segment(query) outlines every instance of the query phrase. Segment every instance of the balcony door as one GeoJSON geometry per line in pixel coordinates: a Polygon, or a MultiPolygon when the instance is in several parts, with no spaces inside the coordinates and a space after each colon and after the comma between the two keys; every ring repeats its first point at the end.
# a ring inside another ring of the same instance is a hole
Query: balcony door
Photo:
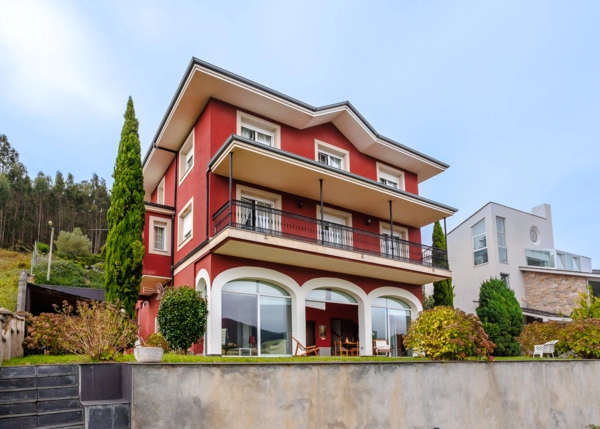
{"type": "Polygon", "coordinates": [[[409,259],[409,250],[406,242],[408,239],[408,232],[406,229],[398,227],[394,227],[394,233],[392,238],[390,227],[389,225],[381,224],[380,229],[382,236],[381,249],[382,253],[388,256],[393,256],[394,258],[409,259]]]}

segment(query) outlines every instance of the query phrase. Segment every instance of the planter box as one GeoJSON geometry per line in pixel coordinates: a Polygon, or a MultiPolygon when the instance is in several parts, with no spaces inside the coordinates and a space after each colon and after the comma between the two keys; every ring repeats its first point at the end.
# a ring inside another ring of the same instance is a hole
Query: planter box
{"type": "Polygon", "coordinates": [[[136,359],[136,361],[149,363],[156,362],[161,362],[164,352],[164,350],[160,347],[135,347],[134,351],[134,355],[136,359]]]}

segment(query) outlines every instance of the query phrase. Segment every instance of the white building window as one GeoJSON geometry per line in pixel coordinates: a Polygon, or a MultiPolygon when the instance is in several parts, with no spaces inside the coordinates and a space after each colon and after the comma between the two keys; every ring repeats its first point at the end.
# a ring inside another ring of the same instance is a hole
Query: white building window
{"type": "Polygon", "coordinates": [[[280,126],[274,124],[257,117],[238,111],[237,114],[237,134],[243,137],[257,142],[263,144],[277,148],[280,148],[280,126]]]}
{"type": "Polygon", "coordinates": [[[553,268],[555,267],[554,252],[549,250],[535,250],[526,249],[525,254],[528,267],[531,266],[553,268]]]}
{"type": "Polygon", "coordinates": [[[349,152],[345,150],[321,141],[315,140],[315,158],[318,162],[334,168],[349,171],[349,152]]]}
{"type": "Polygon", "coordinates": [[[179,152],[179,179],[181,183],[184,179],[191,170],[194,164],[194,134],[193,129],[189,135],[179,152]]]}
{"type": "Polygon", "coordinates": [[[379,163],[377,163],[378,182],[390,187],[402,190],[406,189],[405,188],[404,177],[404,173],[400,171],[384,165],[379,163]]]}
{"type": "Polygon", "coordinates": [[[499,263],[508,263],[507,251],[506,242],[505,223],[505,219],[501,217],[496,217],[496,225],[497,233],[498,249],[499,263]]]}
{"type": "Polygon", "coordinates": [[[480,221],[471,228],[472,236],[473,247],[474,257],[474,264],[475,266],[483,264],[488,262],[488,256],[486,234],[486,230],[485,219],[483,219],[480,221]]]}
{"type": "Polygon", "coordinates": [[[178,216],[178,238],[179,248],[191,239],[193,235],[193,200],[192,198],[180,212],[178,216]]]}
{"type": "Polygon", "coordinates": [[[502,273],[500,274],[500,278],[506,285],[506,286],[510,287],[509,280],[509,275],[507,274],[502,273]]]}
{"type": "Polygon", "coordinates": [[[381,252],[386,255],[399,259],[410,259],[408,240],[408,229],[394,225],[393,232],[393,239],[390,228],[390,224],[380,222],[380,232],[383,236],[381,243],[381,252]]]}
{"type": "Polygon", "coordinates": [[[171,255],[171,219],[154,216],[149,216],[150,228],[149,232],[150,236],[150,241],[148,251],[149,253],[165,255],[171,255]]]}
{"type": "MultiPolygon", "coordinates": [[[[323,228],[321,228],[321,223],[319,223],[317,228],[318,232],[318,239],[323,240],[328,243],[338,246],[352,246],[352,241],[353,239],[351,230],[352,224],[352,215],[349,213],[329,208],[324,208],[323,213],[323,228]]],[[[317,207],[317,219],[321,220],[321,211],[320,207],[317,207]]]]}
{"type": "Polygon", "coordinates": [[[164,199],[165,193],[164,195],[165,187],[165,177],[163,176],[157,188],[157,203],[160,204],[164,204],[164,199]]]}
{"type": "Polygon", "coordinates": [[[580,258],[577,256],[568,253],[562,252],[557,252],[557,265],[558,269],[573,271],[581,271],[580,258]]]}
{"type": "Polygon", "coordinates": [[[237,221],[242,227],[254,230],[277,231],[281,231],[281,219],[278,211],[281,210],[281,196],[276,194],[244,186],[238,185],[236,189],[236,199],[243,204],[237,212],[237,221]]]}

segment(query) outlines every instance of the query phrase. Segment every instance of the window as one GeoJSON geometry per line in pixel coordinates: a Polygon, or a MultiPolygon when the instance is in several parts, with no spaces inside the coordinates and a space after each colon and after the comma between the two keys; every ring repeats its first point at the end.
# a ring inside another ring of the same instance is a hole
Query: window
{"type": "Polygon", "coordinates": [[[267,231],[271,232],[276,231],[280,231],[281,225],[281,220],[279,212],[281,209],[281,196],[276,194],[244,186],[238,185],[236,189],[236,199],[241,202],[237,215],[237,222],[239,226],[246,229],[267,231]]]}
{"type": "Polygon", "coordinates": [[[497,233],[498,249],[499,263],[508,263],[506,243],[505,228],[505,219],[501,217],[496,217],[496,225],[497,233]]]}
{"type": "Polygon", "coordinates": [[[372,333],[373,339],[385,339],[390,344],[393,356],[408,356],[408,351],[402,346],[403,339],[408,330],[411,320],[411,314],[410,307],[402,301],[393,297],[381,297],[375,299],[371,308],[372,318],[372,333]]]}
{"type": "Polygon", "coordinates": [[[259,143],[278,148],[280,147],[280,126],[274,124],[246,113],[238,111],[237,114],[237,134],[247,139],[255,141],[259,143]]]}
{"type": "Polygon", "coordinates": [[[165,180],[164,175],[157,188],[157,203],[160,204],[164,204],[164,196],[165,180]]]}
{"type": "Polygon", "coordinates": [[[267,355],[291,355],[291,299],[288,293],[280,287],[264,281],[245,279],[229,282],[223,287],[222,296],[222,334],[225,338],[222,354],[235,356],[244,355],[258,356],[267,355]]]}
{"type": "Polygon", "coordinates": [[[404,190],[404,174],[400,171],[384,165],[377,162],[378,182],[380,183],[393,188],[404,190]]]}
{"type": "Polygon", "coordinates": [[[192,168],[194,164],[194,134],[192,130],[185,142],[180,150],[179,157],[179,177],[180,183],[184,179],[192,168]]]}
{"type": "Polygon", "coordinates": [[[178,227],[178,242],[180,247],[192,237],[193,233],[193,200],[192,198],[180,212],[178,219],[179,220],[178,227]]]}
{"type": "Polygon", "coordinates": [[[510,287],[509,280],[509,275],[507,274],[502,273],[500,274],[500,278],[506,285],[506,286],[510,287]]]}
{"type": "Polygon", "coordinates": [[[149,241],[148,252],[153,254],[170,255],[171,251],[170,247],[171,245],[171,219],[155,216],[149,216],[149,236],[150,234],[149,241]]]}
{"type": "Polygon", "coordinates": [[[318,162],[334,168],[349,171],[349,155],[348,151],[342,149],[326,143],[315,140],[316,159],[318,162]]]}
{"type": "Polygon", "coordinates": [[[382,222],[380,224],[380,232],[383,236],[381,243],[381,252],[385,255],[400,259],[410,259],[409,251],[409,247],[407,242],[408,238],[408,229],[397,226],[394,226],[393,233],[393,240],[390,229],[390,225],[382,222]]]}
{"type": "MultiPolygon", "coordinates": [[[[345,246],[352,246],[351,218],[351,214],[337,210],[328,208],[324,208],[323,217],[323,223],[319,222],[317,229],[319,234],[318,238],[329,244],[342,247],[345,246]]],[[[317,207],[317,219],[321,219],[320,207],[317,207]]]]}
{"type": "Polygon", "coordinates": [[[527,249],[525,251],[526,261],[528,266],[544,267],[551,268],[555,268],[554,257],[554,251],[535,250],[531,250],[527,249]]]}
{"type": "Polygon", "coordinates": [[[480,221],[471,228],[472,232],[472,237],[474,257],[474,264],[475,266],[483,264],[488,262],[488,257],[486,235],[486,231],[485,218],[480,221]]]}

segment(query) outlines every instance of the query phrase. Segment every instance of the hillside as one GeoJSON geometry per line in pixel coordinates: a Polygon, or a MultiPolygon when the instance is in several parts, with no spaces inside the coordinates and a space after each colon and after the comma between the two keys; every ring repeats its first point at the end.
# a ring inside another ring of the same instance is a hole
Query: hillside
{"type": "Polygon", "coordinates": [[[0,249],[0,306],[14,312],[16,308],[19,272],[24,269],[29,271],[31,262],[31,254],[0,249]]]}

